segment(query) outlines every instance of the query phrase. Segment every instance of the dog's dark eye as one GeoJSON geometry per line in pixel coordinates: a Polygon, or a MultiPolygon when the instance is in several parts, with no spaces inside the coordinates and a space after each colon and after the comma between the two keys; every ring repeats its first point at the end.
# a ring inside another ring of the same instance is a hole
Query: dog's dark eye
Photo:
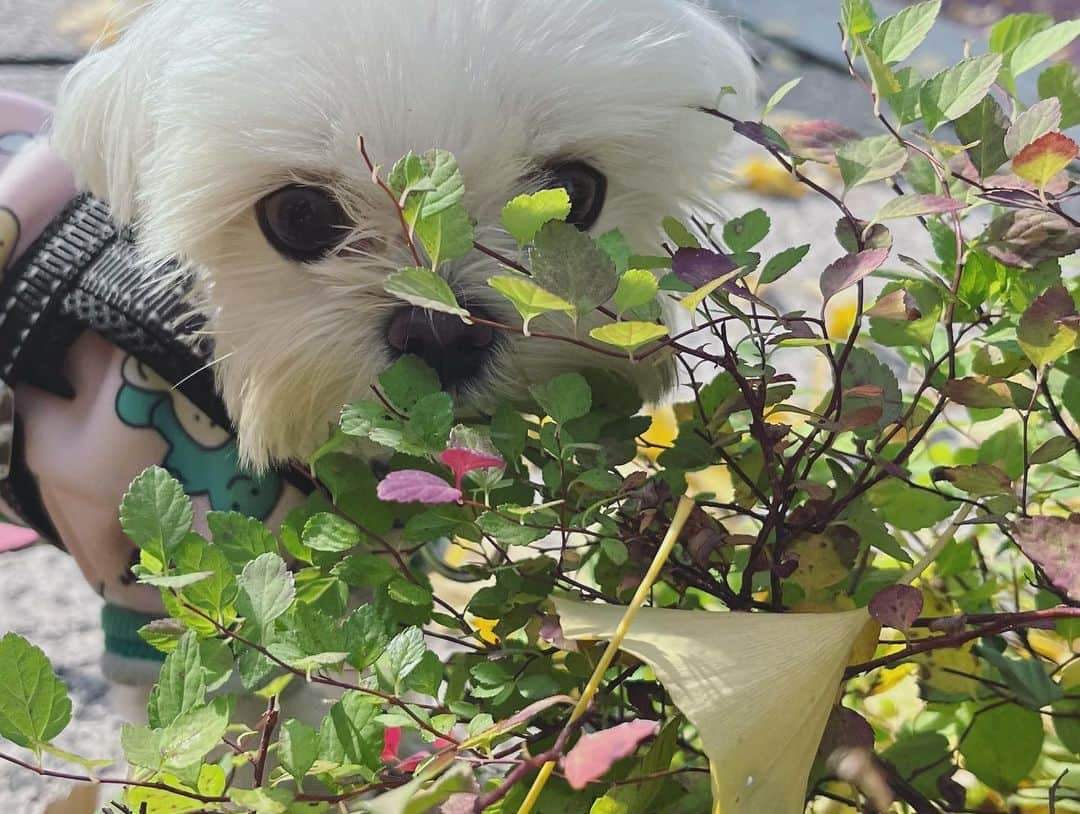
{"type": "Polygon", "coordinates": [[[312,262],[323,258],[343,240],[350,226],[348,219],[340,204],[329,191],[319,187],[298,185],[289,185],[261,199],[256,207],[259,224],[266,238],[275,249],[287,258],[300,262],[312,262]]]}
{"type": "Polygon", "coordinates": [[[605,203],[607,188],[607,180],[605,175],[590,165],[583,162],[568,162],[551,166],[546,173],[548,181],[546,186],[553,189],[560,188],[566,189],[570,197],[572,208],[567,222],[584,231],[590,229],[597,221],[605,203]]]}

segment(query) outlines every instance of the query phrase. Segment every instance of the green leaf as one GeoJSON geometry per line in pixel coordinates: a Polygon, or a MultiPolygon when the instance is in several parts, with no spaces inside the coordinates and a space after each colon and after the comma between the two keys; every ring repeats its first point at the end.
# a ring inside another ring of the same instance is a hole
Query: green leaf
{"type": "Polygon", "coordinates": [[[1080,71],[1068,61],[1063,61],[1042,72],[1038,80],[1039,95],[1043,99],[1058,98],[1061,108],[1062,118],[1060,126],[1064,131],[1080,123],[1080,71]]]}
{"type": "Polygon", "coordinates": [[[856,36],[855,41],[858,53],[862,55],[866,63],[871,78],[875,112],[879,111],[879,100],[884,97],[891,99],[902,92],[903,88],[896,73],[887,65],[878,52],[861,38],[856,36]]]}
{"type": "Polygon", "coordinates": [[[1038,102],[1019,115],[1005,136],[1004,145],[1009,158],[1013,158],[1025,148],[1046,134],[1057,130],[1061,123],[1061,104],[1056,98],[1038,102]]]}
{"type": "Polygon", "coordinates": [[[423,219],[416,223],[415,231],[431,260],[432,269],[437,269],[442,263],[466,256],[473,250],[475,238],[475,227],[465,208],[460,204],[456,204],[432,217],[423,219]]]}
{"type": "Polygon", "coordinates": [[[392,791],[385,793],[374,799],[362,802],[360,811],[370,814],[427,814],[456,794],[469,791],[473,786],[472,773],[466,766],[456,765],[452,768],[434,779],[428,775],[421,773],[408,783],[392,791]]]}
{"type": "Polygon", "coordinates": [[[302,780],[312,768],[318,756],[319,746],[319,732],[301,721],[289,720],[282,726],[279,738],[278,758],[282,766],[298,783],[298,787],[302,789],[302,780]]]}
{"type": "Polygon", "coordinates": [[[259,629],[263,640],[267,638],[273,622],[288,610],[295,598],[294,579],[282,557],[275,554],[264,554],[254,560],[245,567],[239,579],[240,593],[237,603],[238,611],[259,629]]]}
{"type": "Polygon", "coordinates": [[[227,558],[217,547],[208,544],[196,535],[191,535],[180,547],[175,555],[178,569],[185,572],[210,572],[211,576],[182,589],[182,597],[188,603],[219,621],[224,621],[229,608],[237,598],[237,583],[227,558]]]}
{"type": "Polygon", "coordinates": [[[608,256],[616,266],[617,273],[621,275],[626,273],[631,268],[632,250],[624,234],[619,229],[614,229],[596,238],[597,247],[608,256]]]}
{"type": "Polygon", "coordinates": [[[1052,364],[1076,347],[1079,331],[1071,324],[1064,324],[1064,319],[1076,317],[1077,309],[1065,286],[1058,285],[1053,287],[1034,301],[1020,319],[1017,335],[1020,346],[1035,366],[1040,367],[1052,364]]]}
{"type": "Polygon", "coordinates": [[[123,498],[120,509],[120,522],[124,531],[137,547],[144,550],[166,565],[171,561],[173,553],[191,529],[193,514],[191,503],[180,483],[161,467],[151,467],[136,478],[123,498]]]}
{"type": "Polygon", "coordinates": [[[386,649],[379,664],[385,664],[385,673],[396,692],[400,692],[405,680],[421,663],[427,650],[422,630],[416,626],[407,629],[393,638],[386,649]]]}
{"type": "Polygon", "coordinates": [[[8,633],[0,641],[0,736],[20,746],[37,750],[60,734],[70,721],[72,707],[66,685],[55,676],[51,664],[44,652],[16,634],[8,633]]]}
{"type": "Polygon", "coordinates": [[[132,765],[149,770],[156,773],[161,771],[163,764],[163,740],[164,730],[153,730],[146,726],[137,726],[129,724],[123,724],[121,731],[121,743],[125,758],[132,765]]]}
{"type": "Polygon", "coordinates": [[[1080,19],[1072,19],[1057,24],[1047,29],[1034,33],[1017,44],[1010,54],[1009,69],[1012,76],[1016,77],[1042,63],[1067,47],[1080,35],[1080,19]]]}
{"type": "Polygon", "coordinates": [[[624,321],[605,325],[591,330],[590,335],[593,339],[631,352],[643,346],[663,338],[671,336],[666,326],[648,322],[630,321],[624,321]]]}
{"type": "Polygon", "coordinates": [[[760,284],[770,284],[777,281],[800,264],[810,251],[811,245],[806,243],[805,245],[788,249],[778,254],[769,260],[762,271],[759,280],[760,284]]]}
{"type": "Polygon", "coordinates": [[[403,440],[412,450],[402,447],[403,451],[419,455],[440,453],[445,449],[454,421],[453,397],[446,393],[437,393],[425,397],[418,402],[411,412],[411,417],[405,428],[403,440]]]}
{"type": "Polygon", "coordinates": [[[514,199],[502,210],[502,224],[521,246],[530,244],[544,225],[552,221],[565,221],[569,215],[572,207],[569,195],[565,189],[544,189],[534,194],[522,195],[514,199]]]}
{"type": "Polygon", "coordinates": [[[536,317],[549,312],[559,312],[573,314],[575,310],[574,305],[538,286],[534,283],[522,277],[498,276],[488,280],[488,284],[508,299],[513,305],[523,320],[523,331],[526,336],[530,336],[530,323],[536,317]]]}
{"type": "Polygon", "coordinates": [[[974,108],[987,94],[997,78],[1002,66],[1002,56],[992,53],[967,59],[955,66],[939,73],[926,82],[921,91],[920,98],[924,123],[931,133],[946,121],[956,120],[974,108]]]}
{"type": "Polygon", "coordinates": [[[408,412],[424,397],[440,392],[442,388],[438,375],[420,359],[414,356],[403,356],[379,376],[379,383],[384,395],[401,411],[408,412]]]}
{"type": "Polygon", "coordinates": [[[724,240],[733,253],[747,252],[763,240],[768,234],[771,227],[771,221],[763,209],[755,209],[741,217],[730,220],[725,225],[723,233],[724,240]]]}
{"type": "Polygon", "coordinates": [[[996,23],[991,30],[989,41],[989,46],[991,51],[1007,56],[1012,54],[1016,47],[1036,34],[1049,28],[1054,24],[1054,19],[1046,14],[1023,13],[1006,16],[996,23]]]}
{"type": "Polygon", "coordinates": [[[220,549],[235,570],[241,570],[246,563],[265,553],[277,553],[278,547],[273,535],[258,519],[236,512],[211,512],[205,517],[215,546],[220,549]]]}
{"type": "Polygon", "coordinates": [[[883,20],[873,27],[868,36],[868,42],[887,64],[897,63],[905,59],[925,40],[938,16],[941,6],[940,0],[930,0],[909,7],[894,15],[883,20]]]}
{"type": "Polygon", "coordinates": [[[941,196],[922,194],[908,194],[891,199],[880,208],[874,219],[874,223],[888,220],[937,215],[961,211],[968,207],[963,201],[953,198],[941,196]]]}
{"type": "Polygon", "coordinates": [[[153,728],[158,729],[171,725],[179,716],[205,704],[206,688],[198,639],[194,631],[189,631],[181,640],[174,651],[167,657],[161,671],[158,683],[151,692],[148,705],[148,721],[153,728]]]}
{"type": "Polygon", "coordinates": [[[860,185],[889,178],[902,170],[908,159],[907,149],[889,134],[846,143],[837,150],[837,161],[847,189],[851,189],[860,185]]]}
{"type": "Polygon", "coordinates": [[[932,476],[935,481],[946,481],[954,485],[957,489],[977,497],[1013,494],[1013,485],[1011,479],[999,467],[989,464],[974,464],[976,465],[937,468],[933,471],[932,476]]]}
{"type": "Polygon", "coordinates": [[[220,745],[230,721],[232,709],[230,699],[220,698],[206,706],[200,707],[183,714],[167,727],[160,731],[160,745],[161,765],[167,769],[183,770],[196,765],[211,751],[220,745]]]}
{"type": "Polygon", "coordinates": [[[864,34],[872,29],[877,18],[872,3],[868,0],[842,0],[841,7],[841,24],[847,37],[864,34]]]}
{"type": "Polygon", "coordinates": [[[468,317],[468,311],[459,306],[455,295],[447,282],[437,274],[427,268],[410,268],[390,275],[384,284],[384,289],[389,293],[417,307],[464,317],[468,317]]]}
{"type": "Polygon", "coordinates": [[[958,508],[958,504],[934,493],[916,489],[902,481],[890,478],[874,487],[867,494],[867,502],[874,507],[886,522],[900,530],[909,531],[917,531],[928,528],[952,516],[958,508]]]}
{"type": "Polygon", "coordinates": [[[591,389],[584,377],[576,373],[568,373],[560,376],[543,385],[530,387],[531,394],[547,415],[560,424],[564,424],[575,419],[588,415],[592,405],[591,389]]]}
{"type": "Polygon", "coordinates": [[[600,250],[589,236],[571,225],[559,222],[551,222],[542,227],[536,238],[532,255],[532,268],[534,283],[574,305],[578,316],[589,312],[608,301],[616,292],[618,281],[614,263],[600,250]]]}
{"type": "Polygon", "coordinates": [[[1005,704],[978,714],[960,745],[960,752],[965,760],[965,767],[990,787],[1006,794],[1011,793],[1036,765],[1042,749],[1044,734],[1041,719],[1038,713],[1013,704],[1005,704]]]}
{"type": "Polygon", "coordinates": [[[662,227],[669,238],[675,243],[676,247],[681,248],[700,249],[701,245],[697,238],[679,221],[672,217],[666,217],[662,223],[662,227]]]}
{"type": "Polygon", "coordinates": [[[763,121],[802,80],[802,77],[798,77],[787,82],[780,87],[770,98],[763,109],[760,117],[763,121]]]}
{"type": "Polygon", "coordinates": [[[621,315],[628,311],[648,304],[654,301],[659,289],[658,281],[651,271],[634,269],[628,271],[620,278],[618,286],[614,296],[614,302],[617,312],[621,315]]]}
{"type": "Polygon", "coordinates": [[[347,551],[359,545],[362,539],[361,533],[355,525],[339,515],[328,513],[320,513],[311,517],[305,525],[303,533],[303,543],[313,550],[334,553],[347,551]]]}
{"type": "Polygon", "coordinates": [[[993,96],[987,95],[972,109],[955,120],[954,125],[957,136],[962,144],[976,144],[967,150],[968,154],[979,173],[981,178],[989,177],[1010,158],[1005,149],[1005,137],[1009,127],[1009,121],[1001,107],[993,96]]]}
{"type": "Polygon", "coordinates": [[[355,668],[362,671],[374,664],[382,655],[390,641],[386,619],[371,605],[364,605],[354,611],[346,621],[343,628],[349,653],[348,662],[355,668]]]}
{"type": "Polygon", "coordinates": [[[542,539],[552,532],[549,528],[537,528],[537,522],[526,525],[506,518],[494,512],[486,512],[478,518],[477,522],[482,531],[505,546],[526,546],[542,539]]]}
{"type": "Polygon", "coordinates": [[[388,177],[387,182],[392,191],[399,197],[399,201],[403,206],[407,196],[415,192],[428,192],[434,190],[435,186],[423,161],[419,156],[410,151],[394,165],[388,177]]]}
{"type": "Polygon", "coordinates": [[[1049,440],[1032,453],[1030,457],[1030,462],[1037,465],[1050,463],[1073,451],[1075,447],[1074,443],[1067,437],[1061,436],[1049,440]]]}
{"type": "Polygon", "coordinates": [[[458,205],[463,201],[465,193],[464,180],[457,161],[453,154],[444,150],[432,150],[424,154],[424,159],[430,170],[429,176],[432,188],[424,197],[420,216],[422,220],[431,219],[458,205]]]}

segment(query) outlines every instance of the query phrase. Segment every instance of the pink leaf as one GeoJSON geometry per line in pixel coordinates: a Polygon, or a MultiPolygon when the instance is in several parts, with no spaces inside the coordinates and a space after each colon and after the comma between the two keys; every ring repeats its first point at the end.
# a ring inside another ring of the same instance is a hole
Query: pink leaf
{"type": "Polygon", "coordinates": [[[654,721],[636,720],[600,732],[583,735],[575,746],[562,760],[562,766],[568,781],[574,789],[582,789],[590,782],[603,776],[615,762],[634,753],[641,742],[656,735],[659,729],[659,722],[654,721]]]}
{"type": "Polygon", "coordinates": [[[449,448],[439,455],[439,460],[446,465],[453,471],[456,487],[461,490],[463,477],[470,472],[481,469],[498,468],[503,468],[507,465],[502,458],[476,450],[464,448],[449,448]]]}
{"type": "Polygon", "coordinates": [[[795,155],[815,162],[836,165],[835,153],[837,148],[850,141],[856,140],[861,137],[859,133],[833,121],[823,120],[812,120],[794,124],[782,131],[783,137],[795,155]]]}
{"type": "Polygon", "coordinates": [[[923,593],[910,585],[898,584],[887,587],[875,595],[868,606],[869,613],[882,625],[902,631],[908,631],[922,612],[924,604],[923,593]]]}
{"type": "Polygon", "coordinates": [[[1042,516],[1021,519],[1016,524],[1016,540],[1026,556],[1040,567],[1052,585],[1071,599],[1080,599],[1080,514],[1074,514],[1069,518],[1042,516]]]}
{"type": "Polygon", "coordinates": [[[0,553],[12,551],[29,546],[39,539],[39,535],[31,529],[9,524],[0,524],[0,553]]]}
{"type": "Polygon", "coordinates": [[[883,265],[889,255],[889,250],[883,248],[869,250],[847,255],[826,268],[821,277],[820,286],[826,303],[837,294],[861,281],[883,265]]]}
{"type": "Polygon", "coordinates": [[[463,496],[461,490],[450,485],[437,475],[417,470],[405,470],[390,473],[378,486],[377,492],[379,499],[388,502],[411,503],[419,503],[431,505],[460,502],[463,496]]]}

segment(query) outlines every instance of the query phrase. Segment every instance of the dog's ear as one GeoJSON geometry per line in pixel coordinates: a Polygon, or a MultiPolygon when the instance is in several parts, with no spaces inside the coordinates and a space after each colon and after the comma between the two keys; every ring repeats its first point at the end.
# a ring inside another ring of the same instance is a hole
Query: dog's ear
{"type": "Polygon", "coordinates": [[[61,88],[52,134],[53,147],[70,165],[82,187],[108,202],[117,221],[128,224],[135,218],[139,163],[150,147],[153,137],[145,107],[146,94],[153,80],[154,64],[158,56],[152,46],[142,42],[137,49],[134,44],[140,37],[127,35],[128,27],[136,27],[141,14],[154,0],[121,0],[115,4],[110,20],[117,37],[100,40],[92,53],[77,64],[67,76],[61,88]]]}

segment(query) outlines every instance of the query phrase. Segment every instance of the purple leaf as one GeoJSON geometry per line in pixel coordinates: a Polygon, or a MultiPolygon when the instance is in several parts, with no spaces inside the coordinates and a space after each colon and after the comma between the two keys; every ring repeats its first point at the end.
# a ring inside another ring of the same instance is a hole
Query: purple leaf
{"type": "Polygon", "coordinates": [[[903,584],[896,584],[888,587],[877,593],[869,603],[868,610],[872,617],[885,626],[906,632],[921,614],[924,606],[924,600],[922,592],[911,586],[903,584]]]}
{"type": "Polygon", "coordinates": [[[1074,600],[1080,599],[1080,514],[1073,514],[1070,518],[1050,517],[1042,516],[1023,519],[1017,522],[1015,532],[1016,539],[1025,555],[1040,567],[1053,586],[1074,600]]]}
{"type": "Polygon", "coordinates": [[[502,458],[477,450],[462,448],[449,448],[439,455],[439,460],[446,465],[453,471],[456,487],[460,490],[462,486],[462,480],[465,475],[475,470],[493,468],[503,468],[507,465],[502,458]]]}
{"type": "Polygon", "coordinates": [[[377,493],[380,500],[388,502],[411,503],[419,503],[431,505],[460,502],[463,496],[461,490],[452,486],[438,476],[430,473],[416,470],[403,470],[391,473],[378,485],[377,493]]]}
{"type": "Polygon", "coordinates": [[[855,254],[849,254],[827,267],[822,275],[820,283],[822,293],[826,303],[837,294],[858,283],[883,265],[889,255],[889,249],[869,249],[855,254]]]}
{"type": "Polygon", "coordinates": [[[736,270],[738,267],[734,261],[726,255],[706,249],[690,249],[684,248],[677,251],[672,262],[672,269],[677,278],[690,285],[696,290],[719,278],[736,270]]]}
{"type": "Polygon", "coordinates": [[[561,761],[567,780],[573,788],[579,790],[585,788],[587,784],[603,776],[615,762],[634,753],[641,742],[656,735],[659,729],[659,722],[654,721],[636,720],[603,731],[584,735],[575,746],[561,761]]]}

